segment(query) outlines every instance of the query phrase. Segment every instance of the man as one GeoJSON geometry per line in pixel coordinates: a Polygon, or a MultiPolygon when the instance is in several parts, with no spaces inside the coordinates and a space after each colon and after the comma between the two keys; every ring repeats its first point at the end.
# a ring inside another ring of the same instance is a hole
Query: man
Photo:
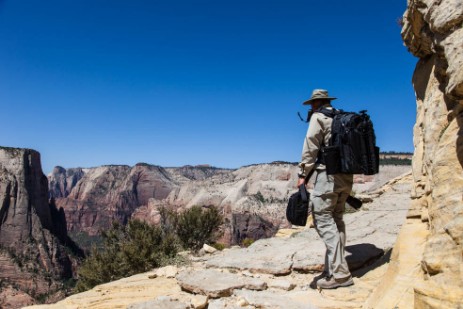
{"type": "Polygon", "coordinates": [[[328,95],[328,91],[323,89],[314,89],[311,98],[302,104],[311,106],[309,127],[303,146],[302,159],[299,165],[300,169],[298,186],[304,183],[304,179],[314,168],[316,177],[313,191],[311,195],[311,204],[314,223],[317,232],[326,246],[324,277],[316,281],[316,285],[322,289],[331,289],[353,285],[354,283],[345,258],[345,245],[346,237],[343,216],[346,200],[351,192],[353,181],[353,174],[343,174],[327,175],[325,165],[319,160],[319,153],[321,148],[330,144],[332,119],[316,111],[320,108],[332,109],[331,101],[337,99],[328,95]]]}

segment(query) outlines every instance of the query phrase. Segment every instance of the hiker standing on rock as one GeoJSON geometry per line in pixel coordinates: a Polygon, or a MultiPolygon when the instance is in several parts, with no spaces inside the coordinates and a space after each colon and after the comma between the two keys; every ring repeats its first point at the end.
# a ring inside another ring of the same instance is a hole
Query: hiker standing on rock
{"type": "Polygon", "coordinates": [[[321,162],[320,149],[329,144],[331,133],[331,127],[333,119],[317,111],[321,108],[333,109],[330,101],[337,99],[329,96],[327,90],[314,89],[310,99],[304,102],[303,105],[311,105],[311,110],[309,116],[309,127],[303,144],[302,159],[299,165],[300,169],[299,178],[297,186],[303,184],[306,176],[315,169],[315,181],[310,203],[314,221],[315,229],[325,244],[326,250],[323,277],[315,282],[320,289],[331,289],[353,285],[354,283],[345,258],[345,245],[346,241],[345,224],[343,220],[343,215],[345,208],[345,202],[351,191],[353,183],[353,174],[341,174],[327,175],[326,166],[321,162]]]}

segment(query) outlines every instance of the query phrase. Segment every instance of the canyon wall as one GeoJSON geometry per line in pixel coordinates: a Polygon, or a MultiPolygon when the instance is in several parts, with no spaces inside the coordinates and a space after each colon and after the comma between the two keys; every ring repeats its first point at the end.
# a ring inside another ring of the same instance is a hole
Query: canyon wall
{"type": "MultiPolygon", "coordinates": [[[[277,162],[267,164],[259,164],[233,169],[223,169],[206,166],[163,167],[145,164],[138,164],[133,167],[121,165],[104,166],[85,169],[78,168],[66,169],[57,166],[49,176],[50,192],[58,207],[62,207],[65,211],[68,229],[71,233],[86,234],[92,236],[98,235],[100,230],[109,228],[113,220],[125,224],[131,217],[155,224],[160,222],[159,207],[168,207],[179,211],[194,206],[214,206],[222,210],[225,220],[221,242],[228,244],[240,244],[245,238],[258,239],[273,236],[279,228],[289,227],[284,214],[288,197],[294,192],[297,179],[297,165],[292,163],[277,162]]],[[[391,179],[409,170],[409,166],[382,166],[380,174],[369,177],[356,177],[355,192],[360,192],[377,187],[391,179]]]]}
{"type": "Polygon", "coordinates": [[[280,225],[287,224],[284,216],[285,198],[294,190],[297,174],[297,167],[293,164],[264,164],[245,167],[237,170],[223,169],[206,166],[187,166],[176,168],[167,168],[145,164],[138,164],[133,167],[116,165],[85,169],[65,169],[57,166],[49,176],[49,190],[57,205],[65,210],[68,230],[74,233],[85,233],[91,236],[98,235],[100,230],[109,228],[113,220],[124,224],[131,218],[141,219],[155,224],[159,223],[159,207],[168,207],[178,210],[195,206],[215,206],[221,208],[226,219],[222,242],[235,244],[246,238],[256,239],[273,236],[280,225]]]}
{"type": "Polygon", "coordinates": [[[424,281],[415,286],[415,308],[455,308],[462,305],[463,293],[463,179],[463,141],[462,137],[463,119],[463,2],[459,0],[408,0],[408,7],[403,19],[402,37],[410,52],[419,58],[413,78],[413,84],[416,93],[417,107],[417,118],[414,130],[414,142],[415,150],[413,162],[414,187],[412,191],[413,204],[411,212],[420,216],[422,221],[429,225],[429,236],[426,241],[421,265],[424,281]]]}
{"type": "Polygon", "coordinates": [[[73,278],[76,259],[83,254],[67,235],[65,217],[62,209],[58,210],[53,203],[49,203],[47,178],[42,172],[39,153],[33,150],[0,147],[0,286],[2,292],[0,296],[0,307],[15,308],[39,300],[43,301],[52,300],[63,290],[65,281],[73,278]]]}
{"type": "Polygon", "coordinates": [[[196,167],[187,166],[180,168],[168,168],[140,163],[132,167],[125,165],[109,165],[92,168],[75,168],[65,169],[61,167],[55,167],[53,171],[49,176],[49,191],[57,206],[65,210],[68,230],[74,233],[79,233],[83,232],[91,236],[98,235],[100,231],[109,228],[114,220],[115,221],[125,224],[139,207],[148,205],[150,200],[157,201],[164,200],[174,190],[186,182],[205,179],[221,173],[225,170],[208,167],[196,167]]]}

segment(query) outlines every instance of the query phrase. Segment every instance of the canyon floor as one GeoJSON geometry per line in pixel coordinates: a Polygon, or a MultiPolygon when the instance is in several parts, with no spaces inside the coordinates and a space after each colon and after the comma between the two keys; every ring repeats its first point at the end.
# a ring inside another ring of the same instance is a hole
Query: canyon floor
{"type": "MultiPolygon", "coordinates": [[[[366,307],[371,298],[378,298],[376,291],[385,277],[389,276],[387,270],[391,260],[391,253],[397,256],[398,252],[392,252],[401,229],[423,238],[426,232],[417,227],[407,217],[410,205],[410,193],[412,178],[410,173],[396,178],[369,194],[373,201],[365,204],[360,211],[345,214],[347,230],[347,259],[353,275],[355,284],[350,287],[333,290],[324,290],[320,292],[310,287],[310,283],[323,270],[324,245],[310,224],[306,227],[280,230],[276,237],[257,241],[247,248],[235,247],[198,256],[190,256],[187,265],[165,267],[98,286],[89,291],[71,296],[55,304],[34,306],[28,308],[161,308],[295,308],[357,308],[366,307]]],[[[413,304],[413,290],[406,285],[413,280],[413,274],[408,272],[402,275],[399,269],[392,276],[401,278],[402,285],[397,291],[388,294],[387,308],[407,306],[413,304]]],[[[407,269],[419,269],[419,248],[404,246],[395,250],[401,250],[400,254],[407,257],[407,269]]]]}

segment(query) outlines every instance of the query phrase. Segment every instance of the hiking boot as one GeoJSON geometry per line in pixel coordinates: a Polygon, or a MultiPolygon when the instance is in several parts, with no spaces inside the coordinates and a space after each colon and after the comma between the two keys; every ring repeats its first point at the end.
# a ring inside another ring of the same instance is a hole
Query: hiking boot
{"type": "Polygon", "coordinates": [[[313,289],[317,289],[317,281],[318,281],[323,278],[325,278],[329,276],[327,271],[323,271],[322,273],[317,276],[314,277],[312,281],[309,285],[309,287],[313,289]]]}
{"type": "Polygon", "coordinates": [[[354,284],[352,277],[352,276],[347,277],[342,279],[336,279],[332,276],[328,277],[326,277],[317,281],[317,287],[320,289],[335,289],[341,287],[345,287],[350,286],[354,284]]]}

